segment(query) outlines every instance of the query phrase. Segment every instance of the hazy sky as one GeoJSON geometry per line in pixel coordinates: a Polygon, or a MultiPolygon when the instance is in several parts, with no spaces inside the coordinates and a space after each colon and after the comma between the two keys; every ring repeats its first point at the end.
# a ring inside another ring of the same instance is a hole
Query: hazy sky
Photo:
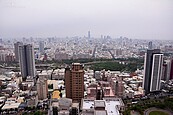
{"type": "Polygon", "coordinates": [[[87,36],[87,31],[90,30],[92,37],[99,37],[102,35],[109,35],[112,37],[126,36],[126,37],[138,39],[173,39],[173,0],[0,0],[0,37],[4,38],[29,37],[46,37],[55,36],[59,37],[74,36],[87,36]]]}

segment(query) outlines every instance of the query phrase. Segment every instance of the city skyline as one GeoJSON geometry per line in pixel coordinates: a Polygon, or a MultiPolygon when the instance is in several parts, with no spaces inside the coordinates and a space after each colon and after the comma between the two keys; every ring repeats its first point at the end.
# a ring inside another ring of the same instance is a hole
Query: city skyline
{"type": "Polygon", "coordinates": [[[80,115],[87,114],[95,115],[96,113],[111,115],[126,115],[126,113],[130,114],[131,107],[127,107],[133,105],[132,111],[143,113],[153,108],[150,107],[158,107],[159,109],[172,115],[172,112],[167,110],[167,108],[173,110],[172,106],[173,104],[169,105],[169,102],[173,102],[172,97],[173,95],[172,91],[173,87],[173,45],[172,41],[156,40],[133,40],[125,37],[121,37],[118,39],[113,39],[109,36],[102,36],[102,39],[94,39],[90,37],[90,31],[88,31],[88,37],[75,37],[64,39],[53,37],[44,39],[38,38],[23,38],[20,42],[9,40],[0,39],[0,101],[0,114],[6,115],[11,114],[23,114],[27,113],[36,114],[38,113],[51,115],[64,114],[80,115]],[[134,108],[140,108],[138,109],[133,109],[134,108]]]}
{"type": "Polygon", "coordinates": [[[163,0],[144,0],[140,1],[134,0],[130,1],[124,0],[125,1],[116,0],[118,1],[109,0],[105,1],[91,0],[78,1],[80,0],[67,1],[69,0],[61,1],[54,1],[56,0],[49,1],[45,0],[45,1],[36,0],[38,1],[30,0],[31,1],[7,0],[9,1],[2,0],[0,3],[0,13],[2,17],[0,20],[3,23],[0,23],[0,37],[5,39],[10,38],[35,37],[46,37],[55,36],[59,37],[74,36],[87,36],[87,31],[91,31],[91,37],[99,37],[102,35],[108,35],[114,38],[114,37],[125,36],[129,38],[136,39],[164,39],[171,40],[173,35],[171,31],[173,28],[173,15],[171,12],[173,8],[173,1],[169,0],[161,1],[163,0]]]}

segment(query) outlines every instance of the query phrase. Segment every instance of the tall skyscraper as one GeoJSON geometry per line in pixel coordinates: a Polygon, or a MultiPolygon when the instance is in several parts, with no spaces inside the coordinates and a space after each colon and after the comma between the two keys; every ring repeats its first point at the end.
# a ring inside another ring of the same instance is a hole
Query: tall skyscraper
{"type": "Polygon", "coordinates": [[[145,71],[143,81],[143,87],[145,91],[145,94],[147,94],[151,92],[160,90],[160,82],[162,74],[163,60],[163,54],[160,53],[160,49],[155,49],[153,50],[147,50],[147,52],[145,56],[144,71],[145,71]]]}
{"type": "Polygon", "coordinates": [[[167,68],[167,63],[165,62],[163,62],[162,74],[162,78],[161,79],[165,81],[168,81],[166,80],[167,68]]]}
{"type": "Polygon", "coordinates": [[[91,38],[90,33],[90,31],[88,31],[88,39],[90,39],[91,38]]]}
{"type": "Polygon", "coordinates": [[[15,44],[14,42],[14,47],[15,57],[15,61],[19,62],[19,46],[24,44],[21,42],[16,42],[15,44]]]}
{"type": "Polygon", "coordinates": [[[170,79],[169,77],[170,80],[173,79],[173,59],[171,59],[171,64],[170,75],[170,79]]]}
{"type": "Polygon", "coordinates": [[[2,45],[3,41],[2,38],[0,38],[0,42],[2,45]]]}
{"type": "Polygon", "coordinates": [[[163,64],[163,66],[162,79],[168,82],[170,80],[171,72],[171,67],[172,69],[171,64],[172,60],[169,59],[164,61],[166,62],[163,64]]]}
{"type": "Polygon", "coordinates": [[[79,104],[81,100],[84,96],[84,71],[83,66],[79,63],[73,63],[71,68],[67,67],[65,70],[65,80],[66,96],[67,98],[71,98],[73,101],[74,102],[78,102],[79,104]]]}
{"type": "Polygon", "coordinates": [[[151,40],[148,44],[148,49],[151,50],[153,49],[152,41],[151,40]]]}
{"type": "Polygon", "coordinates": [[[19,46],[19,58],[20,68],[23,80],[26,80],[27,76],[30,76],[35,77],[35,66],[34,51],[33,46],[30,44],[26,44],[28,45],[23,45],[19,46]]]}
{"type": "Polygon", "coordinates": [[[40,41],[39,44],[39,52],[42,54],[44,54],[44,41],[40,41]]]}

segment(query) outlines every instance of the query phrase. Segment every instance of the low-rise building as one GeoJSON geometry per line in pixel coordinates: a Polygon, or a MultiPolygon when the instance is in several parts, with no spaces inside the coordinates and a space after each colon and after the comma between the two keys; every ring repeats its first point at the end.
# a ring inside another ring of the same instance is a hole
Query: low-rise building
{"type": "Polygon", "coordinates": [[[100,114],[103,113],[103,115],[121,115],[122,111],[124,111],[125,107],[124,109],[124,104],[122,100],[119,98],[103,98],[103,100],[99,100],[87,99],[83,99],[81,103],[81,107],[82,113],[81,115],[98,115],[100,112],[100,114]]]}

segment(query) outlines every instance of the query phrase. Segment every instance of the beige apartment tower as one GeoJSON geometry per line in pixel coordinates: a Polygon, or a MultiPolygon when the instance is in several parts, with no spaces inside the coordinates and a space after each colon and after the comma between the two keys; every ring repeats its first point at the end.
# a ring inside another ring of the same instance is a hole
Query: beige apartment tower
{"type": "Polygon", "coordinates": [[[37,82],[36,86],[37,86],[38,99],[41,100],[47,99],[48,92],[48,88],[47,79],[38,79],[37,82]]]}
{"type": "Polygon", "coordinates": [[[79,63],[72,63],[71,69],[70,67],[67,67],[65,70],[65,80],[66,94],[66,98],[71,98],[73,102],[78,102],[79,104],[81,100],[84,96],[84,70],[83,65],[82,65],[79,63]]]}

